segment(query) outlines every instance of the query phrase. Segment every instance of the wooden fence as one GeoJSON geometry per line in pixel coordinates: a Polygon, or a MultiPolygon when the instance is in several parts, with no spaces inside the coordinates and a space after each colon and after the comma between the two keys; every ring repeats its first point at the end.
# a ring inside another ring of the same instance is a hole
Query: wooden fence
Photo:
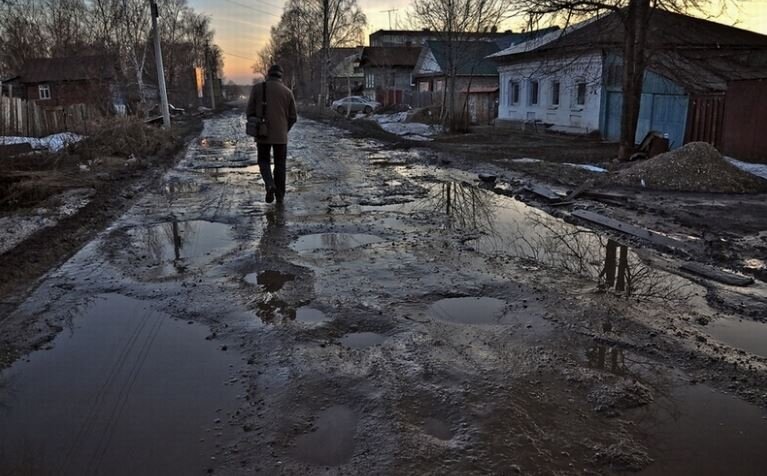
{"type": "Polygon", "coordinates": [[[96,107],[84,104],[76,104],[67,106],[49,107],[44,107],[33,101],[29,101],[19,98],[0,97],[0,136],[42,137],[61,132],[74,132],[87,135],[94,121],[100,118],[101,114],[96,107]]]}

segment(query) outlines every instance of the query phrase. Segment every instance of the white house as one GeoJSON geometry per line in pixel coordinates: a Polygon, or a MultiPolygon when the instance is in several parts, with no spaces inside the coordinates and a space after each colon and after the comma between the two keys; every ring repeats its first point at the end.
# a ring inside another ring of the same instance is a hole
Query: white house
{"type": "MultiPolygon", "coordinates": [[[[606,140],[620,141],[623,100],[623,52],[625,29],[619,12],[613,12],[509,47],[490,56],[498,65],[500,83],[499,120],[525,124],[542,124],[550,130],[575,133],[597,133],[606,140]]],[[[727,149],[728,144],[722,134],[727,91],[731,82],[767,78],[767,36],[710,21],[655,8],[647,28],[647,63],[644,75],[635,139],[639,144],[649,132],[664,134],[672,149],[693,141],[705,141],[727,149]]],[[[760,122],[744,120],[738,124],[741,129],[749,128],[760,122]]]]}
{"type": "Polygon", "coordinates": [[[580,51],[571,55],[563,54],[547,57],[530,53],[556,40],[584,24],[580,24],[561,31],[555,31],[503,50],[491,56],[499,63],[500,98],[498,119],[523,124],[543,123],[558,131],[576,133],[589,133],[600,130],[603,55],[598,51],[585,53],[580,51]]]}

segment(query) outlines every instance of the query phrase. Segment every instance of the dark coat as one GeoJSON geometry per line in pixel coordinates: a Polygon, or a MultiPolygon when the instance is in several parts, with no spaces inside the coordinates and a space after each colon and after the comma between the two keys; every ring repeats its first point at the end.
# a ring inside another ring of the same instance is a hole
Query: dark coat
{"type": "Polygon", "coordinates": [[[247,117],[263,117],[263,87],[266,86],[266,117],[268,132],[268,136],[266,140],[257,141],[266,144],[288,144],[288,132],[297,121],[296,102],[290,89],[283,85],[282,81],[276,78],[268,78],[266,82],[259,83],[253,86],[246,111],[247,117]]]}

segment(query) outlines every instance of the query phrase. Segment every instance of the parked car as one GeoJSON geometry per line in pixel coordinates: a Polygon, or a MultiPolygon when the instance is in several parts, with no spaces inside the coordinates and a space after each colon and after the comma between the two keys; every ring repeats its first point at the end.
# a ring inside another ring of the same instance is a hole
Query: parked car
{"type": "Polygon", "coordinates": [[[349,96],[335,101],[331,104],[331,108],[335,110],[340,114],[346,114],[350,109],[350,112],[355,113],[359,112],[370,113],[381,106],[381,104],[365,97],[359,96],[349,96]]]}

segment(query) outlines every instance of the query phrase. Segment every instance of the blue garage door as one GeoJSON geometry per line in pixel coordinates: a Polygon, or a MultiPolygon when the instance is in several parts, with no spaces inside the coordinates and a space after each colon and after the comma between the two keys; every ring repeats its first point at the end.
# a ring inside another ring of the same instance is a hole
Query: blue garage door
{"type": "MultiPolygon", "coordinates": [[[[677,148],[683,144],[688,104],[688,96],[673,94],[660,94],[644,93],[641,100],[640,111],[635,139],[636,143],[640,143],[649,131],[656,131],[664,134],[668,134],[671,148],[677,148]]],[[[608,91],[607,93],[604,138],[616,142],[620,140],[620,127],[622,103],[622,92],[608,91]]]]}
{"type": "Polygon", "coordinates": [[[638,144],[649,131],[656,131],[668,135],[671,149],[676,148],[683,144],[688,104],[688,97],[683,95],[651,94],[643,94],[640,109],[640,115],[635,139],[638,144]]]}

